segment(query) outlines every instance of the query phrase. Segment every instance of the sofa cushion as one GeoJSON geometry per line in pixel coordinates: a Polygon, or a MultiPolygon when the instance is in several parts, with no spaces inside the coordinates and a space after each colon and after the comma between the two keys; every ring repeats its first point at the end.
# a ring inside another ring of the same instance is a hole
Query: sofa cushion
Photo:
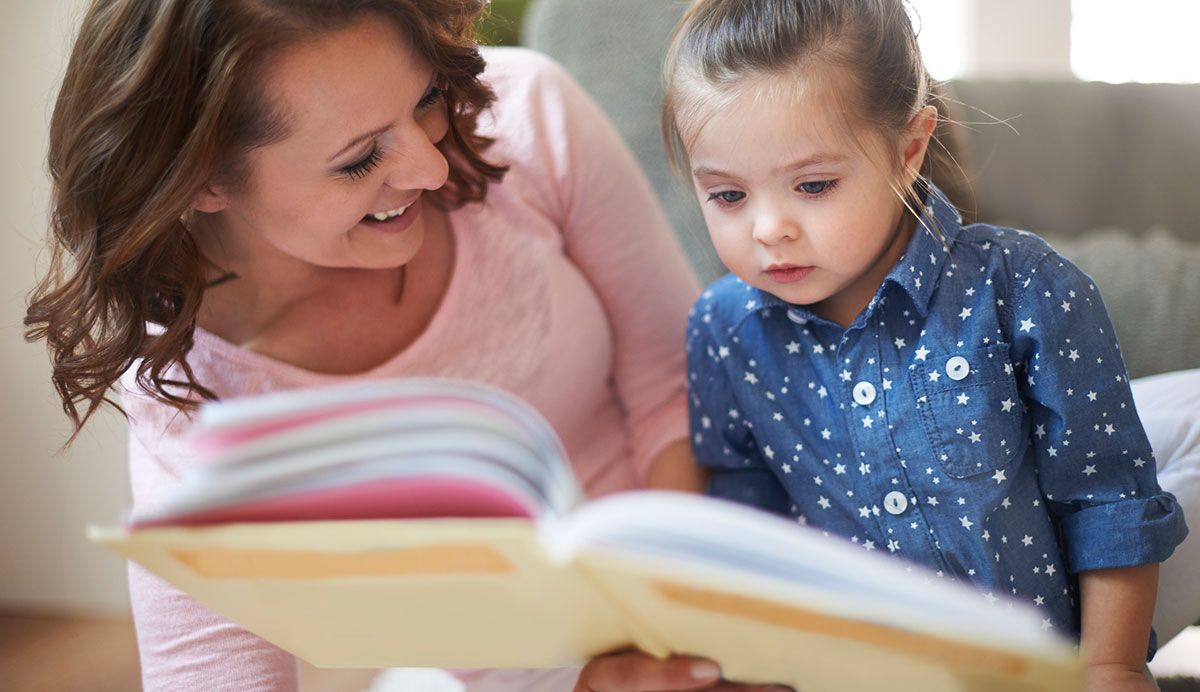
{"type": "Polygon", "coordinates": [[[1080,234],[1102,226],[1115,226],[1140,235],[1153,226],[1165,226],[1184,239],[1200,242],[1200,195],[1195,193],[1200,171],[1200,85],[1158,84],[1114,84],[1094,82],[959,81],[949,82],[954,117],[965,124],[965,166],[979,206],[974,219],[1045,233],[1080,234]]]}

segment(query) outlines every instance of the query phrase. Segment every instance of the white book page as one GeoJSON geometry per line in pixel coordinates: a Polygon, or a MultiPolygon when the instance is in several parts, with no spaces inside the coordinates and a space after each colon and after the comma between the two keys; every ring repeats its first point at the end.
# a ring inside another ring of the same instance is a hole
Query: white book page
{"type": "Polygon", "coordinates": [[[699,495],[662,491],[630,491],[587,502],[560,522],[546,522],[542,537],[554,558],[565,562],[589,548],[635,554],[647,564],[661,564],[666,570],[729,586],[733,591],[752,593],[836,615],[889,626],[908,631],[925,632],[1023,651],[1065,646],[1061,637],[1041,630],[1041,619],[1030,605],[999,597],[990,599],[969,584],[944,578],[925,568],[884,554],[869,552],[847,540],[753,508],[699,495]]]}

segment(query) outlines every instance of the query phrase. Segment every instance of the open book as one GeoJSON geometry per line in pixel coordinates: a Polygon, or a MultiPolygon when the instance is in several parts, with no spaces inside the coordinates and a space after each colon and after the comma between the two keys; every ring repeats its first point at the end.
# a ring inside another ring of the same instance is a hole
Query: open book
{"type": "Polygon", "coordinates": [[[972,588],[780,517],[713,498],[661,491],[633,491],[585,501],[552,429],[529,405],[495,389],[463,382],[414,378],[301,391],[206,405],[201,411],[193,446],[206,460],[158,507],[117,528],[90,528],[90,538],[135,561],[247,629],[319,667],[554,667],[580,664],[593,655],[631,645],[660,656],[675,652],[712,657],[730,679],[791,684],[798,690],[1076,690],[1081,671],[1073,645],[1041,629],[1041,620],[1026,604],[989,601],[972,588]]]}

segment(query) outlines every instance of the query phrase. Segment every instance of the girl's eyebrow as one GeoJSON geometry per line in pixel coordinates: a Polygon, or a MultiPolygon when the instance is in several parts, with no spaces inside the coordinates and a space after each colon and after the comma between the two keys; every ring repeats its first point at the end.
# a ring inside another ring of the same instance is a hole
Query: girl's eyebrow
{"type": "MultiPolygon", "coordinates": [[[[772,171],[772,174],[777,174],[791,172],[817,165],[823,165],[844,162],[848,157],[842,154],[830,153],[818,153],[779,167],[772,171]]],[[[698,166],[692,170],[692,176],[697,177],[735,177],[724,171],[705,166],[698,166]]]]}
{"type": "Polygon", "coordinates": [[[848,157],[842,154],[829,152],[827,153],[819,153],[812,155],[775,169],[774,173],[785,173],[804,169],[813,166],[844,162],[848,157]]]}

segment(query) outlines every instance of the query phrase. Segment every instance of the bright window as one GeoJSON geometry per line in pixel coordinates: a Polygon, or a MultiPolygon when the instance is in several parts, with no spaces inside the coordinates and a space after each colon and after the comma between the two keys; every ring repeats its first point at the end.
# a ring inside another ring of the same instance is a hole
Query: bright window
{"type": "MultiPolygon", "coordinates": [[[[1129,82],[1200,82],[1200,54],[1195,35],[1200,22],[1200,0],[1141,0],[1136,3],[1125,0],[1052,0],[1071,4],[1070,44],[1070,69],[1080,79],[1090,81],[1129,82]]],[[[973,8],[984,4],[1004,3],[1008,0],[908,0],[914,11],[921,47],[930,72],[935,79],[964,78],[972,62],[970,51],[978,48],[978,42],[970,40],[975,14],[973,8]]],[[[1065,66],[1051,65],[1046,67],[1046,75],[1058,75],[1065,66]]],[[[1020,51],[1020,36],[1005,44],[1015,51],[1020,51]]],[[[992,67],[1003,62],[1003,56],[987,56],[992,67]]],[[[1027,21],[1037,22],[1034,13],[1027,21]]]]}
{"type": "Polygon", "coordinates": [[[1125,0],[1072,0],[1071,53],[1071,68],[1080,79],[1113,82],[1200,82],[1200,53],[1196,41],[1196,29],[1200,22],[1200,3],[1195,0],[1141,0],[1137,4],[1125,0]]]}
{"type": "Polygon", "coordinates": [[[918,39],[927,68],[934,79],[945,80],[960,75],[963,71],[967,48],[965,28],[967,24],[966,4],[961,0],[911,0],[912,8],[915,12],[914,23],[918,33],[918,39]]]}

